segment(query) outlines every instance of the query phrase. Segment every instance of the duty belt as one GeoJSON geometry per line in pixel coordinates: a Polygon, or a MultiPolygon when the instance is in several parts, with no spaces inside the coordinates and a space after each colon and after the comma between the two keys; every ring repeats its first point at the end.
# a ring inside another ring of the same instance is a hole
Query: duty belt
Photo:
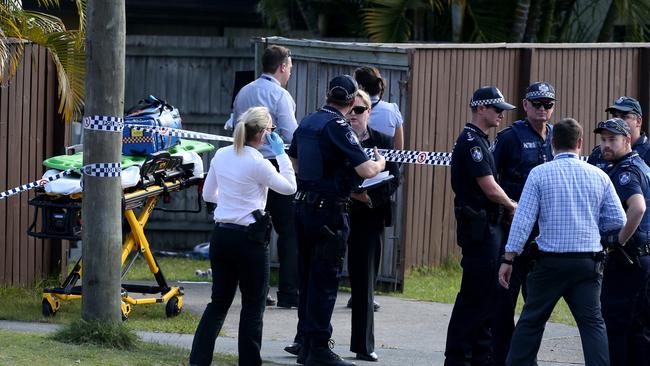
{"type": "Polygon", "coordinates": [[[330,198],[325,198],[320,194],[316,192],[310,191],[298,191],[295,196],[295,201],[305,203],[319,209],[327,209],[340,210],[343,212],[347,212],[349,207],[349,200],[334,200],[330,198]]]}

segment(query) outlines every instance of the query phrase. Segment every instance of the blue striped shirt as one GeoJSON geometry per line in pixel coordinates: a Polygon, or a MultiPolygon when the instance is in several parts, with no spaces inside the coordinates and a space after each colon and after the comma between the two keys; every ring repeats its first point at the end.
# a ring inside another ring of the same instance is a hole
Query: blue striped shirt
{"type": "Polygon", "coordinates": [[[572,252],[594,252],[601,251],[600,232],[620,229],[626,223],[626,217],[613,185],[607,174],[596,167],[579,160],[577,155],[572,153],[560,153],[550,162],[538,166],[532,169],[525,184],[512,224],[505,252],[520,253],[536,221],[539,222],[540,235],[536,238],[540,251],[557,253],[572,252]]]}

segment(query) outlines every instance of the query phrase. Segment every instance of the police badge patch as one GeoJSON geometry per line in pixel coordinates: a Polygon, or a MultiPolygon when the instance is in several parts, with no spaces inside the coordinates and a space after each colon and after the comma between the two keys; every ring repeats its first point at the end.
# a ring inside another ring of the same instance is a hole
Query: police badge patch
{"type": "Polygon", "coordinates": [[[356,134],[352,131],[349,131],[346,135],[347,138],[349,142],[353,145],[359,145],[359,141],[356,134]]]}
{"type": "Polygon", "coordinates": [[[623,173],[619,174],[619,181],[620,185],[625,185],[629,183],[631,178],[630,177],[630,173],[628,172],[621,172],[623,173]]]}
{"type": "Polygon", "coordinates": [[[483,158],[483,154],[481,148],[477,146],[474,147],[470,149],[470,153],[472,158],[475,162],[479,162],[482,161],[483,158]]]}

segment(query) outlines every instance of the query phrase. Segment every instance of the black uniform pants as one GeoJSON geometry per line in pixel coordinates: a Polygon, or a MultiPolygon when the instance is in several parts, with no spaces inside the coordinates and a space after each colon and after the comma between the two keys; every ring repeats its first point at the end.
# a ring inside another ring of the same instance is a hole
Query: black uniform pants
{"type": "Polygon", "coordinates": [[[348,271],[353,301],[352,306],[351,335],[350,352],[368,354],[374,352],[374,290],[380,262],[381,246],[381,235],[383,231],[383,217],[377,217],[371,209],[355,209],[360,203],[355,202],[352,206],[350,217],[350,235],[348,239],[348,271]]]}
{"type": "Polygon", "coordinates": [[[238,283],[241,294],[242,307],[240,315],[238,342],[239,365],[261,365],[260,351],[262,339],[263,317],[269,277],[268,267],[269,257],[268,246],[253,242],[248,239],[248,233],[242,230],[221,227],[217,226],[213,231],[210,243],[210,257],[213,283],[211,301],[206,308],[195,333],[190,356],[190,363],[198,365],[210,365],[212,361],[216,339],[223,325],[225,318],[234,298],[238,283]]]}
{"type": "Polygon", "coordinates": [[[300,343],[317,346],[326,346],[332,334],[331,318],[337,295],[342,264],[338,258],[344,256],[344,251],[339,255],[336,251],[337,243],[324,235],[324,225],[334,234],[339,234],[343,244],[343,250],[349,234],[349,216],[339,208],[319,208],[305,202],[297,202],[295,207],[299,256],[299,287],[298,330],[295,340],[300,343]]]}
{"type": "Polygon", "coordinates": [[[510,366],[526,366],[537,365],[537,354],[541,343],[545,325],[560,297],[565,299],[578,325],[586,366],[609,366],[608,341],[604,322],[601,314],[600,293],[603,274],[603,262],[590,258],[546,257],[542,256],[537,260],[527,279],[528,293],[521,315],[514,331],[506,364],[510,366]]]}
{"type": "Polygon", "coordinates": [[[298,251],[296,238],[294,214],[293,203],[295,195],[283,195],[269,189],[267,198],[266,211],[270,212],[274,230],[278,233],[277,246],[280,267],[279,268],[279,278],[277,298],[279,303],[298,304],[298,251]]]}
{"type": "Polygon", "coordinates": [[[607,329],[611,366],[638,365],[650,365],[650,307],[648,303],[650,294],[650,256],[640,257],[638,265],[625,263],[618,252],[614,252],[608,261],[604,271],[601,299],[603,316],[607,329]]]}
{"type": "MultiPolygon", "coordinates": [[[[498,269],[498,254],[502,236],[500,224],[491,224],[487,227],[483,242],[465,242],[462,249],[461,266],[463,270],[460,288],[452,312],[448,328],[445,353],[445,366],[459,366],[492,365],[492,341],[490,329],[494,311],[498,269]]],[[[468,230],[461,225],[457,227],[459,231],[468,230]]]]}

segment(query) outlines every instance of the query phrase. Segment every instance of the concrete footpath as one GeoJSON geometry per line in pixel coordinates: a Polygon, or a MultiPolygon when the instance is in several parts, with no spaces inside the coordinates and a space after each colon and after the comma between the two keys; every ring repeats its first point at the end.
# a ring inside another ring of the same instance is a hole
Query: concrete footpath
{"type": "MultiPolygon", "coordinates": [[[[377,296],[376,300],[381,304],[381,309],[375,313],[375,337],[376,351],[380,358],[379,363],[356,361],[357,365],[393,365],[398,366],[443,365],[445,340],[448,323],[452,308],[452,304],[444,304],[409,300],[388,296],[377,296]]],[[[264,326],[262,356],[266,365],[295,365],[296,358],[283,351],[284,346],[291,342],[295,333],[297,321],[297,311],[293,309],[285,309],[268,306],[264,316],[264,326]]],[[[547,323],[544,338],[538,357],[540,365],[579,365],[584,363],[580,341],[577,328],[553,323],[547,323]]],[[[334,330],[333,337],[336,343],[334,350],[344,358],[353,360],[355,355],[349,351],[351,311],[345,307],[350,294],[341,292],[338,297],[332,321],[334,330]]],[[[222,330],[225,335],[217,339],[215,352],[237,354],[237,344],[238,320],[241,307],[239,293],[234,301],[222,330]]],[[[210,297],[210,283],[180,283],[185,288],[184,309],[200,316],[210,297]]],[[[146,332],[138,332],[139,336],[146,341],[168,344],[190,349],[193,335],[146,332]]],[[[0,328],[30,332],[47,332],[56,329],[57,325],[44,323],[33,323],[0,321],[0,328]]],[[[275,288],[271,292],[275,296],[275,288]]]]}

